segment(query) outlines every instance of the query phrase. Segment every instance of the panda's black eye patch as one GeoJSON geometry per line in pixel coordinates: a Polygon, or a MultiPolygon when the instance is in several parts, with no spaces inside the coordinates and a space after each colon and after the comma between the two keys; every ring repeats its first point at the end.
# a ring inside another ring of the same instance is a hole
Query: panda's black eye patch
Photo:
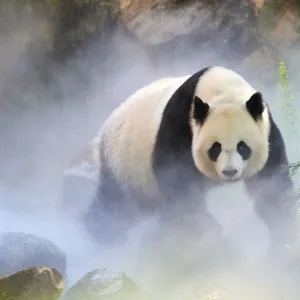
{"type": "Polygon", "coordinates": [[[212,161],[216,161],[221,152],[222,148],[221,149],[221,144],[219,142],[215,142],[208,151],[208,155],[209,157],[212,161]]]}
{"type": "Polygon", "coordinates": [[[237,145],[237,150],[239,154],[240,154],[244,161],[245,160],[246,160],[250,158],[251,154],[251,149],[244,141],[240,141],[237,145]]]}

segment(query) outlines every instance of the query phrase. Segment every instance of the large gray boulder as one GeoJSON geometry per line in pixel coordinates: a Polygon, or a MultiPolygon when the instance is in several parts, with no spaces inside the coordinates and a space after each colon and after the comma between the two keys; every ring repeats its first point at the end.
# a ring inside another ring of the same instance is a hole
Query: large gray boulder
{"type": "Polygon", "coordinates": [[[66,257],[65,253],[50,241],[35,235],[21,232],[8,232],[0,234],[0,276],[11,274],[20,270],[21,269],[29,267],[39,266],[43,265],[49,268],[56,268],[63,276],[66,280],[66,257]]]}

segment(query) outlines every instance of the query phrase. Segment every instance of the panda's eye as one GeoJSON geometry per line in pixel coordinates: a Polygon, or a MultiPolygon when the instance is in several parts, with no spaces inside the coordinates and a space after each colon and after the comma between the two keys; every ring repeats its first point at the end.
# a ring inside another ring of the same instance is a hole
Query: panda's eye
{"type": "Polygon", "coordinates": [[[251,149],[244,141],[240,141],[237,145],[237,150],[239,154],[240,154],[243,159],[244,160],[248,160],[251,155],[251,149]]]}
{"type": "Polygon", "coordinates": [[[209,158],[213,161],[216,161],[221,152],[221,144],[219,142],[215,142],[208,151],[209,158]]]}

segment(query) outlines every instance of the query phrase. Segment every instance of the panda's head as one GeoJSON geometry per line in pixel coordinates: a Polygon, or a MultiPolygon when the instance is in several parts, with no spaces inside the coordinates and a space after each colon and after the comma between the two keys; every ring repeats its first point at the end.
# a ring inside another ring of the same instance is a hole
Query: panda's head
{"type": "Polygon", "coordinates": [[[216,101],[207,103],[203,102],[199,97],[195,96],[192,113],[192,121],[193,139],[192,148],[193,158],[196,166],[202,173],[211,178],[219,180],[237,180],[247,178],[260,171],[264,166],[268,158],[268,151],[269,117],[267,108],[260,93],[255,92],[247,101],[238,101],[235,99],[224,99],[220,102],[216,101]]]}

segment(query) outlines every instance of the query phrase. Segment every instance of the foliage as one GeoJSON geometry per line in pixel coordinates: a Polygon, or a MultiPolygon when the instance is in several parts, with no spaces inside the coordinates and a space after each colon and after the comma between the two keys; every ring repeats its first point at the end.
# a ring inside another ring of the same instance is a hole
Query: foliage
{"type": "MultiPolygon", "coordinates": [[[[293,96],[290,88],[288,82],[288,74],[287,69],[283,61],[279,61],[279,78],[280,90],[282,91],[283,97],[283,106],[287,122],[291,125],[291,129],[295,137],[300,135],[298,134],[296,122],[297,118],[295,110],[293,107],[293,96]]],[[[287,166],[283,166],[283,170],[285,171],[289,171],[291,175],[295,175],[298,170],[300,167],[300,161],[295,162],[291,163],[287,166]]]]}

